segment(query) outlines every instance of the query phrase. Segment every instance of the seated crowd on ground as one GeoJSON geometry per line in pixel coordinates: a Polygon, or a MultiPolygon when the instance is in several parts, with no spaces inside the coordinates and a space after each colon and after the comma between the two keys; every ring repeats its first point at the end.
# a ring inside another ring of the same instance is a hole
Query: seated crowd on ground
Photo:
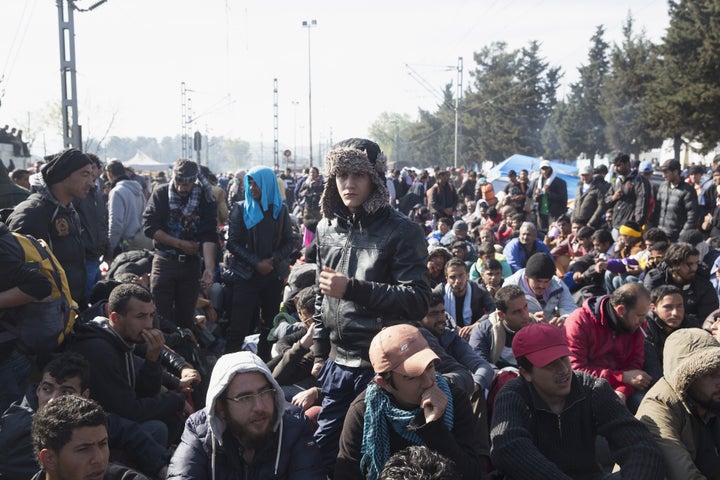
{"type": "Polygon", "coordinates": [[[0,477],[10,479],[128,478],[183,479],[242,478],[347,479],[482,478],[655,479],[720,478],[720,216],[720,155],[710,167],[694,166],[686,179],[679,161],[637,162],[619,153],[609,166],[583,167],[574,201],[568,202],[568,186],[545,160],[537,173],[509,171],[506,189],[497,193],[481,172],[445,168],[392,170],[376,142],[354,137],[339,143],[325,157],[325,171],[312,167],[298,175],[261,166],[218,175],[188,159],[176,160],[171,173],[146,177],[113,160],[104,165],[97,156],[69,148],[25,170],[10,172],[0,164],[0,411],[0,477]],[[655,186],[646,174],[661,170],[665,181],[655,186]]]}

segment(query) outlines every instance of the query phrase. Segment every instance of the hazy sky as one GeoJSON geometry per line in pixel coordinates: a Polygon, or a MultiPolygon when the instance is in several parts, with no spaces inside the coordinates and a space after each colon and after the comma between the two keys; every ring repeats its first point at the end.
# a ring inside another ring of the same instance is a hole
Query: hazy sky
{"type": "MultiPolygon", "coordinates": [[[[191,129],[265,143],[270,150],[273,137],[273,78],[279,81],[280,148],[293,148],[296,134],[298,146],[308,144],[308,30],[300,25],[303,20],[317,19],[317,26],[311,29],[313,117],[313,144],[367,134],[368,126],[384,111],[407,113],[415,120],[418,107],[433,109],[438,100],[409,75],[407,65],[439,92],[446,82],[455,81],[458,57],[464,57],[464,84],[472,83],[473,53],[494,41],[506,41],[511,48],[526,46],[531,39],[542,42],[541,53],[551,64],[563,67],[565,84],[577,80],[577,67],[585,61],[596,25],[604,24],[608,42],[620,41],[622,25],[629,11],[651,40],[659,41],[668,25],[666,0],[544,0],[454,0],[432,1],[366,0],[362,2],[302,0],[109,0],[91,12],[75,12],[77,75],[80,121],[86,137],[108,135],[161,137],[181,133],[181,82],[185,81],[197,120],[191,129]]],[[[0,6],[3,22],[0,32],[0,121],[32,131],[60,96],[58,22],[55,0],[3,0],[0,6]]],[[[61,147],[58,129],[35,141],[34,154],[61,147]]],[[[75,0],[79,8],[87,8],[97,0],[75,0]]]]}

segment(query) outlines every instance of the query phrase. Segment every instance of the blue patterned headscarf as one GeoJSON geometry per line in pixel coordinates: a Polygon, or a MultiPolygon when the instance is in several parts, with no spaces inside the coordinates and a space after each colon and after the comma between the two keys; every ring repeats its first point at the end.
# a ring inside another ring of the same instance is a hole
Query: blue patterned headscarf
{"type": "MultiPolygon", "coordinates": [[[[366,410],[364,414],[363,437],[361,447],[361,470],[366,473],[367,480],[377,480],[385,464],[391,455],[390,448],[390,429],[392,429],[411,445],[423,445],[424,443],[418,434],[408,428],[410,423],[423,409],[419,407],[408,411],[394,405],[388,393],[373,381],[368,384],[365,395],[366,410]]],[[[446,394],[448,401],[445,412],[442,419],[448,430],[452,430],[454,425],[454,410],[452,394],[448,383],[440,373],[436,371],[436,382],[439,388],[446,394]]]]}
{"type": "Polygon", "coordinates": [[[276,176],[270,168],[262,166],[258,166],[251,169],[244,177],[245,194],[244,215],[244,221],[247,229],[250,229],[259,223],[262,219],[265,211],[267,211],[269,205],[273,205],[273,218],[277,220],[282,204],[282,198],[280,193],[276,176]],[[251,196],[249,181],[250,177],[254,180],[261,190],[262,194],[260,202],[258,202],[251,196]]]}

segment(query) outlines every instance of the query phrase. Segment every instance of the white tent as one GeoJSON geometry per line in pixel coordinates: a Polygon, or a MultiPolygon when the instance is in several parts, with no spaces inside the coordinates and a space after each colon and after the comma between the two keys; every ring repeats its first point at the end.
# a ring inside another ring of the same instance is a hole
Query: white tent
{"type": "Polygon", "coordinates": [[[134,157],[127,161],[123,162],[124,167],[132,167],[136,171],[164,171],[172,168],[172,165],[163,164],[154,160],[142,152],[138,150],[134,157]]]}

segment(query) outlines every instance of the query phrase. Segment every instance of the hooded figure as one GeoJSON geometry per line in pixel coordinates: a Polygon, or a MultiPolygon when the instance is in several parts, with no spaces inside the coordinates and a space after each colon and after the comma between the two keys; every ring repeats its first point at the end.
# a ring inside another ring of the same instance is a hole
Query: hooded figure
{"type": "Polygon", "coordinates": [[[704,330],[695,328],[685,328],[672,333],[666,340],[663,356],[663,366],[665,374],[646,394],[635,416],[644,423],[662,451],[666,464],[668,480],[692,480],[720,478],[720,456],[718,452],[718,440],[720,436],[720,423],[716,420],[720,407],[720,345],[714,337],[704,330]],[[706,382],[710,383],[706,388],[701,385],[706,382]]]}
{"type": "Polygon", "coordinates": [[[234,205],[229,218],[227,249],[232,255],[225,263],[238,274],[233,279],[233,301],[230,323],[227,332],[226,352],[240,350],[247,335],[252,334],[256,326],[257,310],[261,312],[261,337],[257,352],[262,358],[269,359],[270,349],[267,339],[273,320],[279,309],[284,281],[289,276],[290,258],[295,249],[291,220],[286,207],[281,198],[275,174],[267,167],[253,167],[245,177],[245,199],[234,205]]]}
{"type": "Polygon", "coordinates": [[[211,376],[206,399],[206,407],[190,416],[186,423],[182,438],[170,462],[167,478],[202,480],[230,480],[275,478],[304,480],[325,479],[320,469],[320,458],[318,449],[312,440],[310,421],[300,413],[295,414],[285,408],[285,402],[282,390],[260,358],[250,352],[243,351],[225,355],[217,361],[211,376]],[[253,429],[264,421],[268,427],[263,439],[252,444],[243,440],[248,429],[253,429]],[[261,385],[258,391],[246,392],[243,387],[253,382],[261,385]],[[239,381],[235,381],[237,375],[244,375],[239,381]],[[264,414],[272,412],[269,418],[264,414]]]}

